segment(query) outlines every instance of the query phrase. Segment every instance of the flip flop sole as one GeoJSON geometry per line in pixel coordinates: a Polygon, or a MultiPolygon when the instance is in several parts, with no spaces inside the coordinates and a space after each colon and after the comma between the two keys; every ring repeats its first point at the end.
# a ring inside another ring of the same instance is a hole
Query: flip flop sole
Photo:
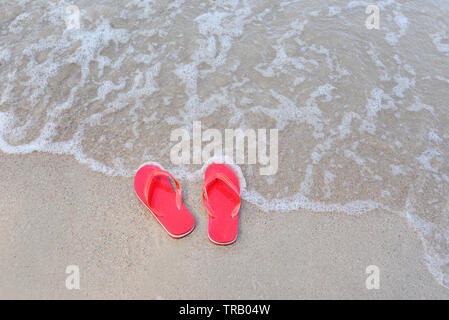
{"type": "Polygon", "coordinates": [[[217,245],[225,246],[230,245],[236,242],[237,238],[236,236],[235,239],[229,242],[220,242],[214,241],[208,234],[208,239],[213,243],[217,245]]]}
{"type": "Polygon", "coordinates": [[[181,238],[191,233],[195,226],[195,220],[193,216],[183,204],[178,211],[176,204],[176,195],[168,177],[163,176],[155,177],[156,180],[152,182],[152,193],[149,201],[151,207],[146,204],[144,192],[147,178],[153,170],[162,170],[158,167],[153,165],[144,165],[137,172],[134,181],[134,187],[136,195],[144,206],[149,210],[166,232],[173,238],[181,238]],[[156,214],[157,211],[160,215],[156,214]]]}
{"type": "Polygon", "coordinates": [[[160,221],[157,216],[157,215],[152,212],[151,209],[148,208],[142,200],[137,194],[135,191],[136,198],[137,197],[140,201],[140,202],[152,215],[156,220],[163,228],[167,233],[169,236],[175,239],[179,239],[184,237],[192,233],[195,228],[195,225],[187,232],[183,234],[177,235],[170,233],[160,221]]]}
{"type": "MultiPolygon", "coordinates": [[[[211,242],[218,245],[228,245],[232,244],[236,241],[238,233],[238,215],[232,218],[231,214],[238,201],[238,198],[235,192],[221,180],[218,179],[208,185],[207,190],[207,200],[212,208],[214,217],[209,214],[208,233],[208,237],[211,242]]],[[[205,173],[205,180],[210,177],[218,173],[225,175],[236,187],[236,191],[240,192],[238,177],[231,168],[223,164],[212,164],[207,169],[205,173]]]]}

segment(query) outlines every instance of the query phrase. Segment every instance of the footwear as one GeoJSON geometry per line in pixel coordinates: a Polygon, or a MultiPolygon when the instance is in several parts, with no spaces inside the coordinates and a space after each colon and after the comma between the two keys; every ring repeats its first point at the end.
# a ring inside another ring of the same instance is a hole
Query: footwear
{"type": "Polygon", "coordinates": [[[202,191],[203,202],[209,214],[208,233],[209,240],[214,243],[220,245],[228,245],[235,242],[238,234],[238,220],[239,210],[241,205],[239,181],[237,176],[231,168],[224,164],[212,164],[206,169],[205,178],[202,191]]]}
{"type": "Polygon", "coordinates": [[[174,238],[181,238],[192,232],[195,226],[195,221],[193,216],[186,207],[182,204],[182,197],[180,185],[170,173],[154,165],[143,165],[137,172],[135,176],[134,183],[135,192],[142,202],[149,210],[169,235],[174,238]],[[174,182],[175,190],[171,184],[170,179],[174,182]]]}

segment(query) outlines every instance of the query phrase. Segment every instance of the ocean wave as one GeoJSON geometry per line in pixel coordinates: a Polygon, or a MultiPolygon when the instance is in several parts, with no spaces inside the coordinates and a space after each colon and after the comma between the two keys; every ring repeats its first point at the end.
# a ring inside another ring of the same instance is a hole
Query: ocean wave
{"type": "Polygon", "coordinates": [[[284,212],[304,209],[316,212],[343,212],[354,216],[379,209],[405,216],[424,244],[428,268],[443,286],[449,287],[449,176],[448,75],[446,4],[430,0],[425,7],[418,0],[402,4],[393,0],[379,2],[381,25],[379,31],[365,28],[365,1],[332,1],[332,6],[323,1],[216,1],[117,1],[112,4],[108,1],[39,1],[4,1],[0,17],[0,150],[12,154],[24,154],[36,151],[71,155],[94,170],[113,176],[131,176],[143,162],[157,162],[182,178],[198,181],[205,167],[192,165],[174,166],[169,161],[171,130],[182,127],[191,130],[192,122],[200,120],[205,128],[279,128],[279,172],[273,176],[259,176],[251,165],[234,166],[241,178],[243,199],[267,212],[284,212]],[[74,4],[79,8],[80,28],[67,28],[67,7],[74,4]]]}

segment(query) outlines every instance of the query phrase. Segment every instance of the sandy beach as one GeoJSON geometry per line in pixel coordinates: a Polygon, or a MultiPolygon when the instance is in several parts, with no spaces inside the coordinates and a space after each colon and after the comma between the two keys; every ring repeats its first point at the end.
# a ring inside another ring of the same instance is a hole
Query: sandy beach
{"type": "Polygon", "coordinates": [[[320,214],[304,210],[289,213],[263,212],[247,204],[243,204],[238,241],[231,247],[217,247],[207,240],[207,215],[197,191],[200,185],[190,183],[184,186],[184,200],[196,219],[197,229],[184,239],[175,240],[170,238],[140,203],[133,192],[132,179],[105,176],[77,163],[69,157],[38,154],[23,156],[9,156],[1,154],[0,207],[1,214],[0,235],[0,298],[89,299],[111,298],[182,299],[405,299],[448,299],[449,292],[435,281],[423,262],[424,251],[419,239],[403,218],[379,211],[356,217],[340,214],[320,214]],[[78,265],[80,269],[80,290],[67,290],[65,283],[67,265],[78,265]],[[380,268],[380,290],[367,290],[365,268],[373,263],[380,268]]]}
{"type": "Polygon", "coordinates": [[[220,1],[110,0],[21,0],[0,3],[0,298],[12,298],[287,299],[407,299],[449,299],[449,280],[449,3],[445,0],[412,1],[386,0],[373,4],[364,1],[328,0],[226,0],[220,1]],[[181,183],[185,204],[195,218],[196,230],[184,239],[172,240],[138,200],[133,189],[133,178],[141,164],[152,162],[166,169],[181,183]],[[223,155],[230,161],[239,181],[241,201],[237,242],[227,247],[215,246],[208,241],[208,217],[200,196],[206,165],[223,155]],[[66,285],[74,269],[79,270],[80,290],[66,285]]]}

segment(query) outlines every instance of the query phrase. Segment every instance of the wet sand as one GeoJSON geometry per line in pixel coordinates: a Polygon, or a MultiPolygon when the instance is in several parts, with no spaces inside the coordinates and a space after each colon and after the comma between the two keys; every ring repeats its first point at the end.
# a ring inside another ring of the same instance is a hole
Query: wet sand
{"type": "Polygon", "coordinates": [[[378,2],[380,29],[368,28],[367,2],[359,1],[251,1],[82,0],[72,1],[27,0],[3,2],[0,21],[0,297],[63,298],[449,298],[449,64],[449,4],[446,0],[378,2]],[[221,134],[228,129],[279,130],[279,141],[270,139],[269,146],[278,145],[278,171],[269,177],[258,173],[264,163],[240,162],[242,204],[238,243],[226,248],[213,246],[207,239],[207,214],[201,202],[201,164],[178,164],[169,157],[174,145],[171,134],[180,128],[192,133],[195,122],[201,122],[203,130],[216,129],[221,134]],[[158,162],[177,177],[184,191],[184,199],[195,216],[198,228],[184,240],[172,240],[135,198],[131,177],[144,161],[158,162]],[[66,266],[78,265],[81,273],[81,291],[65,289],[66,266]],[[365,289],[366,266],[377,265],[381,271],[379,291],[365,289]],[[76,28],[67,22],[67,18],[79,20],[76,28]]]}
{"type": "Polygon", "coordinates": [[[110,177],[92,171],[87,166],[78,164],[72,157],[33,153],[25,156],[0,155],[0,298],[23,298],[60,299],[83,298],[214,299],[274,299],[347,298],[360,299],[449,298],[449,291],[437,283],[425,265],[423,247],[414,231],[407,224],[407,220],[396,215],[376,210],[357,217],[336,213],[323,214],[303,210],[287,213],[263,212],[244,201],[241,212],[239,237],[234,245],[226,247],[215,246],[207,240],[207,214],[201,203],[200,189],[201,183],[181,181],[185,203],[195,216],[197,227],[188,237],[178,240],[171,239],[138,201],[133,192],[132,178],[110,177]],[[65,286],[67,265],[78,265],[80,269],[80,290],[68,290],[65,286]],[[365,268],[373,264],[380,268],[380,290],[367,290],[365,268]]]}

